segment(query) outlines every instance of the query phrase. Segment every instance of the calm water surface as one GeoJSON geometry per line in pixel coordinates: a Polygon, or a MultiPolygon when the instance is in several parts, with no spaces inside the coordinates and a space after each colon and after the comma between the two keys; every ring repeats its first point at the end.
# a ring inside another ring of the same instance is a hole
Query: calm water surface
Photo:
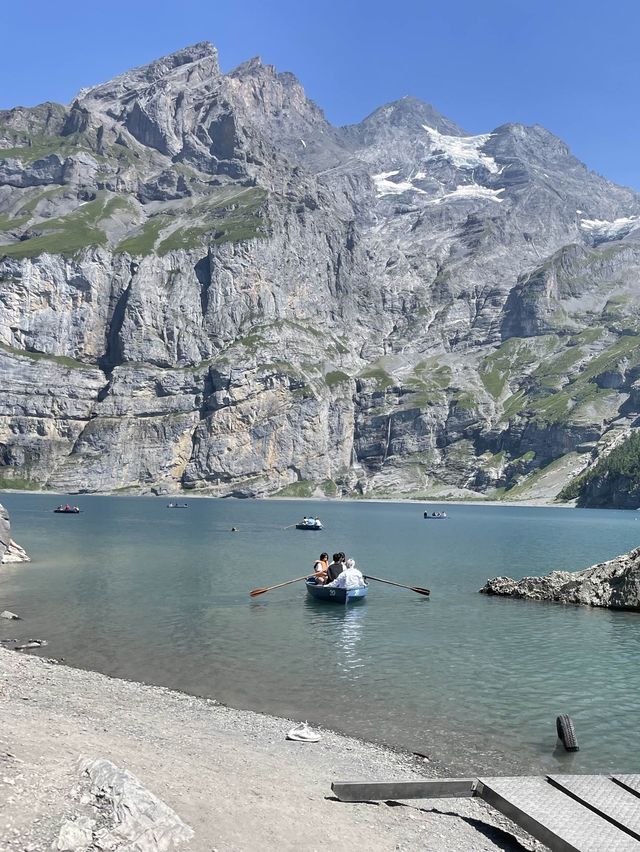
{"type": "Polygon", "coordinates": [[[33,557],[31,565],[4,566],[0,575],[0,606],[20,613],[25,621],[1,624],[0,637],[48,638],[47,656],[62,657],[72,665],[211,697],[232,705],[297,718],[430,755],[456,772],[640,771],[640,729],[636,722],[640,689],[640,615],[490,598],[477,593],[488,577],[504,574],[516,577],[559,569],[576,570],[640,545],[640,512],[450,505],[446,522],[423,521],[421,505],[188,499],[188,510],[168,510],[162,498],[77,497],[82,515],[55,515],[56,496],[3,494],[15,537],[33,557]],[[432,589],[431,599],[373,582],[368,600],[352,608],[334,607],[307,599],[301,583],[251,599],[248,590],[303,575],[320,551],[345,550],[365,572],[432,589]],[[555,717],[568,712],[575,722],[581,750],[572,756],[557,748],[555,717]],[[320,534],[283,528],[317,510],[326,527],[320,534]]]}

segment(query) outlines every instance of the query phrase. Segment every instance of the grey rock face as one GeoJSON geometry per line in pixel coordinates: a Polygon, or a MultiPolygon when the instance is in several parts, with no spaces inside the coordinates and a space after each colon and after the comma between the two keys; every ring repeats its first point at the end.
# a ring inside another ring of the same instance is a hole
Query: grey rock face
{"type": "MultiPolygon", "coordinates": [[[[18,545],[10,536],[10,522],[9,515],[5,507],[0,504],[0,564],[23,562],[29,562],[30,560],[23,548],[18,545]]],[[[19,618],[6,610],[1,615],[6,618],[19,618]]]]}
{"type": "Polygon", "coordinates": [[[358,125],[334,129],[294,77],[254,59],[222,75],[214,47],[203,42],[81,92],[70,107],[49,104],[0,113],[0,360],[6,382],[0,405],[0,483],[87,490],[194,488],[217,494],[307,493],[424,496],[553,494],[639,418],[640,316],[634,294],[640,263],[640,197],[588,171],[557,138],[542,128],[510,125],[473,137],[428,105],[410,97],[382,107],[358,125]]]}
{"type": "Polygon", "coordinates": [[[526,577],[519,581],[506,577],[498,577],[488,581],[480,591],[485,594],[514,597],[529,600],[543,600],[569,604],[579,604],[591,606],[640,611],[640,547],[609,561],[592,566],[586,570],[577,572],[555,571],[543,577],[526,577]]]}

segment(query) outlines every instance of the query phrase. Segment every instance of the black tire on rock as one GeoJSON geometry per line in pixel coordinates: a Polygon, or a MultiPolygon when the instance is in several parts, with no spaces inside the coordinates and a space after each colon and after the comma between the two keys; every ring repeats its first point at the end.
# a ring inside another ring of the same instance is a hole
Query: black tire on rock
{"type": "Polygon", "coordinates": [[[578,751],[579,747],[576,736],[575,729],[572,719],[566,714],[562,714],[557,717],[556,722],[556,727],[558,736],[567,751],[578,751]]]}

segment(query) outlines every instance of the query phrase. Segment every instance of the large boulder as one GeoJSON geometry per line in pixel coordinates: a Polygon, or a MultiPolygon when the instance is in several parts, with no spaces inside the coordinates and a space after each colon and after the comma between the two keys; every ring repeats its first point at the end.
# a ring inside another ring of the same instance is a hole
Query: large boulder
{"type": "Polygon", "coordinates": [[[488,581],[480,591],[484,594],[506,596],[530,600],[545,600],[568,604],[580,604],[592,606],[640,611],[640,547],[628,553],[578,572],[556,571],[541,577],[526,577],[518,581],[508,577],[497,577],[488,581]]]}
{"type": "Polygon", "coordinates": [[[10,521],[8,512],[5,507],[0,504],[0,564],[31,561],[24,549],[11,539],[10,534],[10,521]]]}

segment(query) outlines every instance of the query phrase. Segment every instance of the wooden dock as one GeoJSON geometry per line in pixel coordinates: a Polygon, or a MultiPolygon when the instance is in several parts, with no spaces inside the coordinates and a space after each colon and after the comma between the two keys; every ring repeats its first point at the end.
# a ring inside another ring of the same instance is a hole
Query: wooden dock
{"type": "Polygon", "coordinates": [[[555,852],[640,852],[640,775],[550,775],[542,777],[486,777],[455,779],[432,779],[420,781],[355,783],[349,782],[334,782],[331,789],[340,800],[353,802],[377,800],[447,798],[466,796],[480,797],[555,852]]]}

